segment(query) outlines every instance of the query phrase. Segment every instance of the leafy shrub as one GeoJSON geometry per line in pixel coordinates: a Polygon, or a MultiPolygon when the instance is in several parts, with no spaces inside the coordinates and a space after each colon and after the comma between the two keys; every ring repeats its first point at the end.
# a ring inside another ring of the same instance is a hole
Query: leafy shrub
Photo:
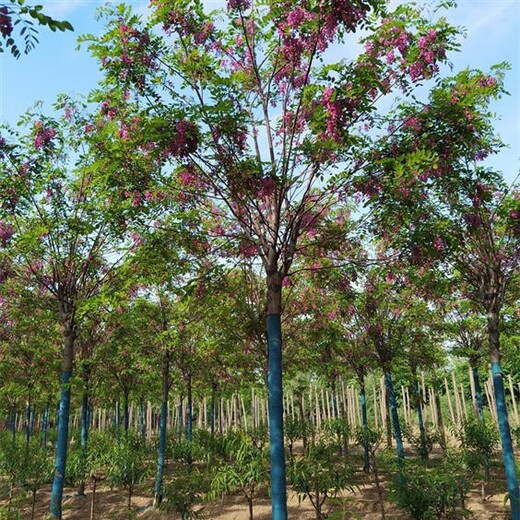
{"type": "Polygon", "coordinates": [[[391,486],[389,498],[394,501],[402,508],[409,513],[412,519],[423,520],[434,520],[439,517],[451,519],[465,518],[469,513],[464,504],[464,497],[469,489],[470,481],[461,458],[450,456],[438,466],[430,469],[421,464],[406,462],[401,471],[401,478],[394,481],[391,486]]]}
{"type": "Polygon", "coordinates": [[[257,440],[242,432],[230,436],[226,449],[226,457],[227,461],[218,466],[211,483],[210,498],[214,498],[230,491],[238,490],[245,496],[248,502],[250,519],[253,520],[253,499],[257,488],[268,479],[268,459],[266,446],[257,444],[257,440]]]}
{"type": "Polygon", "coordinates": [[[353,473],[350,467],[346,466],[343,458],[337,456],[337,443],[321,440],[313,446],[310,446],[302,458],[293,458],[289,465],[289,480],[293,488],[298,494],[300,502],[308,498],[315,510],[317,519],[326,519],[330,511],[324,512],[324,505],[328,498],[335,497],[343,490],[352,488],[352,477],[353,473]]]}
{"type": "Polygon", "coordinates": [[[106,476],[109,483],[115,487],[122,487],[128,490],[128,508],[131,508],[131,499],[136,485],[148,477],[150,470],[146,456],[146,452],[138,435],[130,432],[121,437],[121,441],[113,443],[103,457],[102,460],[106,468],[106,476]]]}
{"type": "Polygon", "coordinates": [[[466,462],[472,471],[477,472],[482,469],[484,470],[484,480],[489,482],[491,459],[494,454],[499,442],[499,435],[497,427],[491,419],[480,420],[478,419],[472,419],[464,422],[458,431],[457,435],[461,443],[461,447],[465,455],[466,462]]]}
{"type": "Polygon", "coordinates": [[[165,510],[169,514],[178,514],[181,519],[185,520],[198,518],[200,516],[199,511],[194,509],[195,505],[203,499],[204,495],[210,491],[210,482],[207,472],[202,472],[195,468],[191,470],[183,470],[165,485],[164,494],[166,501],[161,502],[161,508],[165,510]]]}

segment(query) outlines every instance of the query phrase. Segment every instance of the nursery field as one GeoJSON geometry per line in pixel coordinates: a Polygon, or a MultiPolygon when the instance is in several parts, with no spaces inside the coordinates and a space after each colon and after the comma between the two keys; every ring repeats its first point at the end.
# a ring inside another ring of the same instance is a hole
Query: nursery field
{"type": "Polygon", "coordinates": [[[0,519],[206,518],[211,519],[520,519],[520,196],[516,116],[503,104],[518,87],[505,56],[518,60],[504,34],[518,36],[516,6],[512,0],[467,3],[459,10],[453,0],[427,1],[427,5],[385,0],[132,0],[126,6],[113,1],[0,1],[0,51],[7,78],[20,78],[7,103],[10,120],[0,123],[0,519]],[[26,112],[10,113],[35,85],[43,95],[65,78],[73,82],[66,93],[52,93],[52,104],[27,99],[26,112]],[[85,32],[76,39],[78,54],[62,56],[74,24],[54,18],[68,12],[85,32]],[[464,55],[465,35],[485,50],[464,55]],[[470,21],[470,32],[459,24],[461,13],[470,21]],[[24,62],[34,67],[23,78],[24,62]]]}
{"type": "MultiPolygon", "coordinates": [[[[404,437],[404,462],[398,462],[383,382],[369,376],[366,388],[373,398],[365,407],[367,425],[363,427],[363,407],[358,388],[340,380],[337,394],[314,382],[304,391],[287,388],[285,402],[285,433],[288,485],[288,518],[303,519],[366,519],[448,518],[510,519],[496,418],[486,405],[480,419],[474,384],[468,385],[469,374],[459,370],[460,385],[455,372],[447,373],[437,392],[422,372],[421,402],[423,437],[417,419],[417,408],[411,407],[407,388],[402,385],[399,415],[404,437]]],[[[269,479],[267,404],[260,389],[245,395],[238,393],[217,399],[213,405],[204,397],[191,404],[195,422],[188,428],[189,407],[183,407],[181,398],[171,402],[163,464],[161,501],[157,502],[156,479],[160,411],[150,403],[129,403],[126,421],[118,407],[90,412],[88,430],[82,433],[80,417],[73,414],[71,422],[71,442],[63,499],[63,519],[189,518],[266,520],[272,518],[269,479]],[[81,436],[88,435],[88,448],[82,449],[81,436]]],[[[1,487],[0,508],[2,518],[47,518],[51,492],[55,417],[31,413],[3,426],[0,448],[1,487]]],[[[519,449],[520,433],[514,386],[510,386],[515,444],[519,449]]]]}

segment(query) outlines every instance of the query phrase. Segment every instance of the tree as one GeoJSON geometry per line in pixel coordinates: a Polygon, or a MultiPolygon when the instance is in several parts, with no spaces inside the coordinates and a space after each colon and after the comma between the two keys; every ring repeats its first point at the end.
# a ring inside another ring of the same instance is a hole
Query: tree
{"type": "Polygon", "coordinates": [[[500,317],[510,289],[517,288],[519,252],[519,201],[518,188],[508,188],[498,173],[480,165],[481,161],[504,146],[494,133],[490,102],[504,94],[503,77],[508,64],[499,64],[488,74],[478,70],[466,70],[441,82],[430,94],[428,102],[405,104],[396,111],[393,122],[400,125],[392,140],[382,144],[372,164],[359,179],[359,186],[367,197],[367,202],[374,210],[374,224],[385,237],[389,246],[400,252],[410,263],[424,271],[438,271],[448,277],[460,280],[463,296],[474,301],[486,317],[489,358],[491,362],[503,457],[513,518],[520,519],[520,498],[504,391],[500,346],[500,317]],[[361,186],[377,186],[369,192],[361,186]]]}
{"type": "MultiPolygon", "coordinates": [[[[389,11],[381,0],[360,1],[251,3],[247,0],[230,0],[225,9],[207,14],[201,1],[153,1],[149,26],[144,26],[124,7],[102,11],[108,20],[106,35],[86,38],[94,55],[100,59],[106,76],[97,97],[103,109],[119,125],[121,140],[131,146],[144,147],[160,164],[174,163],[179,199],[189,187],[203,199],[214,200],[212,233],[214,240],[228,243],[228,255],[260,258],[266,289],[269,366],[269,402],[273,519],[286,518],[285,460],[283,443],[282,352],[281,323],[283,281],[297,255],[304,253],[298,246],[303,235],[312,236],[326,218],[330,208],[342,200],[351,174],[360,168],[360,151],[371,139],[362,129],[377,122],[375,108],[379,99],[395,90],[410,92],[417,83],[435,76],[448,51],[456,47],[454,39],[456,32],[443,18],[429,22],[414,7],[406,6],[389,11]],[[327,51],[361,28],[372,31],[364,50],[355,59],[327,63],[327,51]],[[341,178],[337,175],[340,171],[348,172],[341,178]],[[154,27],[163,28],[159,35],[154,27]]],[[[137,196],[142,197],[147,179],[142,187],[134,183],[137,196]]],[[[129,177],[112,182],[129,182],[129,177]]]]}
{"type": "Polygon", "coordinates": [[[61,518],[61,502],[66,464],[72,375],[76,342],[86,303],[101,292],[101,287],[109,285],[114,267],[124,259],[124,250],[115,255],[121,231],[111,212],[106,209],[106,196],[90,175],[95,167],[85,138],[90,122],[82,112],[82,108],[63,96],[54,107],[63,115],[58,119],[52,119],[39,114],[28,113],[22,120],[28,131],[23,135],[7,128],[7,138],[1,138],[0,181],[2,248],[0,252],[3,264],[8,266],[10,278],[23,280],[32,290],[46,295],[59,322],[63,338],[61,392],[56,460],[51,502],[51,514],[61,518]]]}

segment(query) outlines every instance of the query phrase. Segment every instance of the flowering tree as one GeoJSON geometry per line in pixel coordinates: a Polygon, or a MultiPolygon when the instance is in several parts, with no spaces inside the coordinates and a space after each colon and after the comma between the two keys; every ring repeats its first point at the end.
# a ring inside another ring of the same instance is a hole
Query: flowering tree
{"type": "Polygon", "coordinates": [[[267,3],[244,0],[229,0],[225,9],[206,13],[201,1],[153,0],[149,23],[146,27],[124,7],[103,11],[108,21],[106,34],[99,38],[89,37],[91,50],[99,59],[106,76],[99,97],[103,110],[119,127],[121,141],[146,149],[155,161],[175,163],[175,179],[180,198],[186,193],[213,201],[213,238],[228,240],[235,256],[260,258],[266,282],[267,322],[269,353],[269,399],[273,519],[287,518],[283,438],[281,330],[282,286],[296,255],[301,254],[300,238],[316,234],[331,208],[341,200],[352,173],[360,169],[370,137],[367,131],[379,118],[375,110],[378,100],[394,91],[411,92],[416,84],[435,76],[448,51],[454,48],[455,30],[441,18],[429,22],[410,5],[391,12],[381,0],[319,2],[314,0],[267,3]],[[362,50],[353,53],[352,34],[362,28],[371,31],[362,50]]]}
{"type": "Polygon", "coordinates": [[[386,238],[389,246],[398,249],[409,261],[421,270],[442,272],[445,276],[455,275],[462,289],[462,296],[474,301],[486,316],[489,358],[491,363],[504,462],[513,518],[520,518],[519,493],[500,363],[500,315],[510,288],[516,287],[515,279],[518,275],[519,247],[519,196],[517,187],[508,188],[499,174],[479,165],[480,161],[499,150],[502,144],[494,133],[490,103],[504,92],[503,79],[505,63],[494,67],[495,76],[476,70],[466,70],[444,81],[431,92],[429,103],[413,103],[401,107],[394,118],[402,123],[390,142],[383,143],[372,166],[359,181],[374,188],[370,193],[365,191],[367,203],[374,208],[374,222],[386,238]]]}
{"type": "Polygon", "coordinates": [[[62,115],[59,120],[29,113],[22,121],[29,128],[23,135],[8,129],[0,141],[0,221],[1,237],[0,262],[7,267],[7,276],[13,279],[20,279],[37,294],[41,294],[50,300],[62,332],[63,342],[60,412],[54,479],[51,500],[51,515],[61,518],[61,504],[66,463],[72,376],[76,341],[87,302],[112,280],[113,269],[124,257],[123,251],[117,254],[118,235],[120,231],[111,212],[106,210],[104,193],[93,181],[90,172],[93,167],[93,161],[83,137],[88,123],[80,107],[63,98],[54,106],[62,115]]]}
{"type": "Polygon", "coordinates": [[[24,53],[27,54],[33,49],[38,41],[36,36],[38,31],[34,26],[34,21],[43,26],[48,26],[53,32],[58,31],[74,30],[72,26],[68,21],[58,21],[42,12],[43,8],[41,5],[29,6],[25,4],[25,0],[9,0],[9,2],[0,2],[0,53],[4,52],[5,49],[9,49],[15,58],[20,58],[21,52],[14,38],[14,28],[18,25],[19,32],[19,36],[23,41],[24,53]]]}

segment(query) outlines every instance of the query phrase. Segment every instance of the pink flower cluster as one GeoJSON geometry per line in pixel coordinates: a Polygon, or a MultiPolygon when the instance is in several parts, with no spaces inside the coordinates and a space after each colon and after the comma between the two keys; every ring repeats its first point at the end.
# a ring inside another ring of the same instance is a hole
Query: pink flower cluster
{"type": "Polygon", "coordinates": [[[368,8],[357,7],[349,0],[336,0],[320,4],[319,12],[312,11],[299,6],[294,9],[283,12],[278,23],[278,31],[282,41],[280,58],[285,64],[276,75],[275,79],[279,82],[286,79],[293,81],[298,78],[299,86],[303,86],[301,75],[296,73],[301,70],[305,55],[309,55],[316,49],[320,52],[324,52],[333,41],[339,29],[353,30],[359,21],[367,16],[368,8]],[[311,23],[319,20],[321,23],[311,23]]]}
{"type": "Polygon", "coordinates": [[[168,153],[178,158],[184,158],[195,152],[197,150],[199,139],[198,131],[196,125],[192,122],[185,120],[181,120],[175,124],[174,137],[169,143],[168,148],[168,153]]]}
{"type": "Polygon", "coordinates": [[[227,5],[228,10],[231,10],[244,11],[250,8],[251,4],[251,0],[228,0],[227,5]]]}
{"type": "Polygon", "coordinates": [[[0,221],[0,243],[2,247],[6,247],[12,237],[14,233],[14,228],[10,225],[4,222],[5,221],[0,221]]]}
{"type": "Polygon", "coordinates": [[[418,38],[417,46],[419,50],[419,54],[414,63],[410,64],[408,68],[408,74],[413,82],[431,78],[433,74],[438,71],[438,66],[437,62],[445,58],[445,49],[442,43],[438,42],[438,36],[436,30],[430,29],[425,35],[418,38]]]}
{"type": "Polygon", "coordinates": [[[12,22],[9,10],[6,6],[2,6],[4,7],[0,7],[0,33],[3,37],[7,37],[11,35],[13,28],[12,22]]]}
{"type": "Polygon", "coordinates": [[[34,142],[34,146],[37,150],[40,149],[46,145],[52,144],[52,140],[56,135],[56,129],[49,127],[45,127],[41,121],[34,122],[34,124],[36,131],[34,142]]]}

